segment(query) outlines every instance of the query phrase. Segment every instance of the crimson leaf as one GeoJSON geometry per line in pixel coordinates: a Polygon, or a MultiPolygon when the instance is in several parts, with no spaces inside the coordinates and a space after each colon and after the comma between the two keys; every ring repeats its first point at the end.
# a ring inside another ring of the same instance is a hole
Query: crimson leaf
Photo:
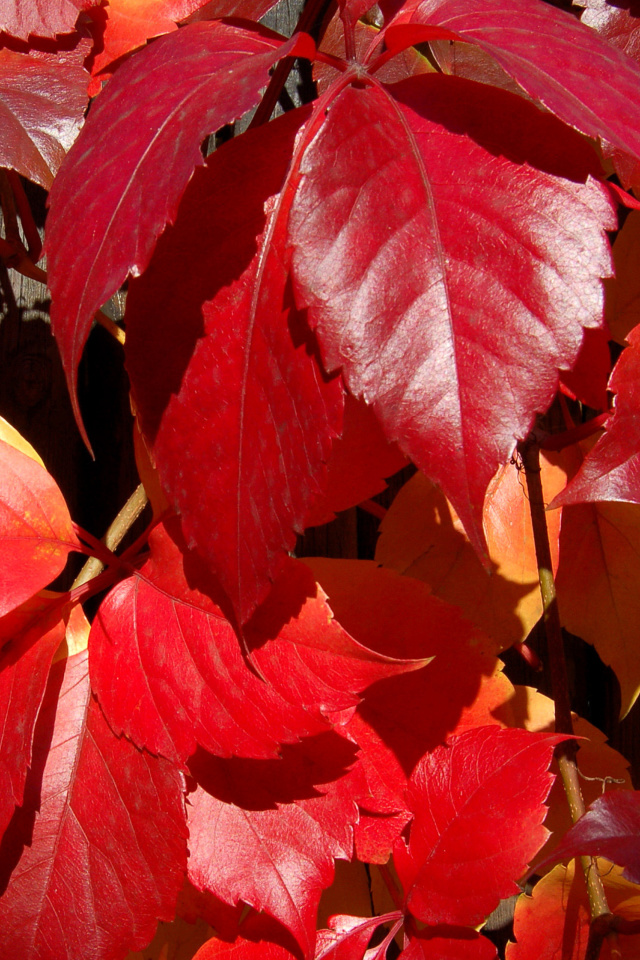
{"type": "Polygon", "coordinates": [[[45,691],[52,659],[65,636],[65,625],[57,595],[44,596],[38,595],[21,607],[0,619],[0,738],[3,747],[0,757],[0,836],[4,833],[16,806],[22,803],[24,787],[31,756],[33,734],[38,713],[45,691]]]}
{"type": "Polygon", "coordinates": [[[139,274],[146,268],[158,235],[175,216],[179,200],[195,167],[203,163],[200,144],[204,136],[245,112],[258,100],[260,88],[268,82],[269,69],[281,56],[311,53],[313,42],[305,35],[286,41],[261,27],[254,30],[217,21],[207,21],[187,26],[158,40],[123,65],[98,99],[84,128],[51,189],[47,241],[53,329],[58,339],[76,415],[80,421],[75,385],[77,365],[96,309],[117,290],[129,272],[139,274]]]}
{"type": "Polygon", "coordinates": [[[127,307],[127,364],[140,423],[157,462],[161,480],[175,509],[182,515],[185,534],[214,569],[243,623],[265,596],[312,507],[326,485],[326,462],[342,421],[343,389],[339,380],[327,381],[314,355],[315,347],[300,317],[285,299],[287,276],[284,267],[283,199],[277,196],[287,170],[296,134],[309,112],[301,109],[233,141],[217,151],[188,187],[175,225],[162,237],[145,276],[131,284],[127,307]]]}
{"type": "Polygon", "coordinates": [[[547,772],[555,746],[565,737],[489,726],[479,727],[455,737],[423,758],[414,771],[407,793],[409,806],[414,812],[408,847],[401,838],[395,845],[394,859],[410,911],[423,922],[476,926],[496,907],[500,899],[518,892],[517,881],[549,834],[541,824],[547,811],[544,802],[554,778],[547,772]],[[472,864],[478,881],[470,887],[465,881],[472,864]]]}
{"type": "Polygon", "coordinates": [[[294,279],[298,301],[307,306],[329,371],[341,368],[350,391],[372,404],[386,432],[419,467],[442,486],[477,548],[483,545],[481,517],[486,487],[500,464],[509,458],[517,438],[526,436],[536,412],[546,409],[555,394],[559,368],[570,368],[579,353],[584,328],[602,324],[603,296],[600,278],[610,274],[610,256],[604,230],[617,224],[605,189],[586,177],[598,168],[590,148],[558,121],[508,92],[454,77],[422,74],[387,88],[379,84],[344,88],[329,105],[327,119],[303,155],[290,222],[294,279]]]}
{"type": "Polygon", "coordinates": [[[206,888],[228,904],[244,901],[281,922],[293,935],[308,958],[314,955],[316,913],[322,889],[332,883],[334,858],[351,859],[357,810],[355,799],[361,789],[359,764],[349,769],[355,759],[355,747],[332,731],[283,748],[281,759],[263,761],[234,758],[225,760],[197,753],[190,766],[199,786],[189,797],[188,818],[190,833],[189,878],[199,888],[206,888]]]}
{"type": "Polygon", "coordinates": [[[186,859],[185,826],[181,776],[168,762],[137,750],[127,739],[114,737],[90,692],[86,652],[54,665],[36,729],[33,764],[25,791],[25,801],[5,835],[3,866],[7,872],[16,863],[0,905],[0,954],[30,960],[51,956],[50,945],[56,943],[56,960],[74,960],[81,956],[93,960],[118,960],[129,950],[144,947],[153,936],[158,918],[171,920],[183,878],[186,859]]]}
{"type": "Polygon", "coordinates": [[[249,670],[242,657],[235,632],[216,601],[221,591],[197,556],[179,550],[183,543],[159,526],[151,536],[151,558],[140,572],[117,586],[104,601],[95,619],[90,638],[91,680],[112,728],[131,737],[137,744],[182,764],[198,744],[220,756],[274,757],[280,744],[328,729],[331,713],[357,705],[360,691],[379,677],[420,666],[425,661],[396,661],[362,648],[334,621],[326,601],[303,565],[294,564],[274,587],[274,593],[246,634],[250,644],[261,647],[253,655],[266,683],[249,670]]]}
{"type": "Polygon", "coordinates": [[[601,137],[621,149],[640,157],[640,103],[637,96],[640,68],[635,62],[568,13],[536,0],[475,0],[471,6],[464,0],[409,0],[384,34],[387,46],[391,51],[430,38],[432,33],[477,44],[494,58],[520,85],[531,97],[538,100],[564,121],[592,137],[601,137]]]}
{"type": "Polygon", "coordinates": [[[586,812],[563,838],[550,856],[536,866],[542,867],[554,862],[583,855],[602,856],[625,868],[624,876],[632,883],[640,884],[640,791],[609,791],[593,802],[586,812]]]}
{"type": "Polygon", "coordinates": [[[579,471],[564,491],[553,500],[553,507],[592,501],[624,501],[640,504],[640,327],[636,327],[628,335],[629,346],[624,350],[615,367],[609,382],[609,389],[615,393],[615,404],[612,416],[607,420],[606,431],[585,459],[579,471]]]}

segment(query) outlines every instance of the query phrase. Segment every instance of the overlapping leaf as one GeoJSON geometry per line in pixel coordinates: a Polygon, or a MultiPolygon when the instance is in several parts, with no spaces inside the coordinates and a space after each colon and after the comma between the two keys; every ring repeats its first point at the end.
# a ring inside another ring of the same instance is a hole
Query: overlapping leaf
{"type": "Polygon", "coordinates": [[[148,39],[162,35],[177,29],[177,22],[184,19],[205,3],[205,0],[110,0],[106,9],[98,7],[91,10],[92,22],[92,32],[96,45],[96,51],[91,58],[91,72],[93,76],[103,74],[109,64],[133,50],[145,44],[148,39]]]}
{"type": "Polygon", "coordinates": [[[326,484],[326,462],[342,421],[343,389],[338,379],[327,381],[314,354],[316,350],[302,319],[285,300],[287,277],[283,264],[283,199],[277,196],[286,174],[296,134],[309,111],[300,110],[226,145],[212,156],[207,169],[198,173],[186,194],[175,226],[163,237],[146,274],[131,286],[127,308],[127,362],[139,419],[152,450],[167,494],[180,515],[189,541],[211,565],[232,602],[243,623],[266,594],[326,484]]]}
{"type": "Polygon", "coordinates": [[[509,459],[517,438],[527,434],[536,411],[546,409],[555,393],[559,368],[570,368],[579,353],[583,327],[598,327],[602,321],[602,278],[611,272],[604,228],[615,226],[610,201],[599,184],[585,180],[594,167],[591,149],[560,123],[523,100],[495,88],[452,77],[422,75],[385,88],[377,85],[344,88],[329,105],[327,119],[303,155],[290,223],[295,289],[300,303],[308,306],[328,370],[341,369],[350,391],[372,404],[387,434],[448,495],[476,548],[483,546],[481,519],[485,490],[500,464],[509,459]]]}
{"type": "Polygon", "coordinates": [[[81,128],[87,103],[87,74],[82,65],[89,44],[81,43],[72,51],[55,55],[33,51],[29,54],[15,51],[8,48],[0,49],[0,165],[17,170],[21,175],[47,189],[51,187],[53,178],[81,128]]]}
{"type": "Polygon", "coordinates": [[[219,756],[275,757],[280,745],[330,728],[330,714],[356,705],[361,691],[376,679],[422,665],[424,661],[393,661],[359,645],[334,621],[324,598],[304,567],[291,569],[274,588],[274,595],[247,631],[247,641],[256,648],[253,656],[266,682],[251,672],[243,659],[236,634],[216,601],[221,591],[197,557],[187,552],[179,538],[175,543],[163,528],[157,528],[151,537],[152,556],[139,573],[117,586],[103,603],[93,625],[90,643],[92,683],[110,724],[118,733],[124,731],[135,743],[182,764],[198,744],[219,756]]]}
{"type": "Polygon", "coordinates": [[[625,349],[614,369],[609,386],[616,396],[613,414],[608,420],[605,433],[585,459],[578,473],[566,490],[556,497],[553,505],[577,504],[592,501],[625,501],[640,504],[640,328],[636,327],[628,336],[630,346],[625,349]]]}
{"type": "Polygon", "coordinates": [[[65,636],[65,624],[58,595],[37,595],[17,610],[0,618],[0,740],[2,747],[0,758],[0,837],[4,832],[14,812],[14,806],[22,803],[24,787],[31,758],[32,740],[38,712],[44,695],[52,659],[65,636]]]}
{"type": "Polygon", "coordinates": [[[224,760],[197,753],[190,766],[199,786],[189,797],[189,877],[198,888],[206,888],[231,905],[241,900],[279,920],[293,935],[307,958],[313,955],[315,943],[315,918],[321,891],[332,882],[334,858],[352,859],[353,827],[358,815],[355,799],[362,790],[361,775],[354,745],[332,731],[283,748],[281,759],[262,761],[235,758],[224,760]]]}
{"type": "Polygon", "coordinates": [[[504,701],[504,688],[495,689],[493,681],[497,660],[483,649],[491,644],[461,616],[457,609],[432,597],[426,587],[413,579],[400,577],[367,561],[305,560],[328,595],[331,608],[349,632],[368,647],[398,657],[434,656],[433,660],[422,672],[386,680],[371,687],[345,730],[361,749],[361,764],[368,788],[359,801],[364,812],[356,829],[358,855],[371,862],[385,863],[392,845],[409,817],[404,794],[409,774],[427,751],[432,750],[457,728],[469,707],[475,711],[474,724],[491,723],[491,710],[504,701]]]}
{"type": "Polygon", "coordinates": [[[36,728],[33,765],[28,777],[24,804],[10,825],[4,848],[3,869],[7,874],[15,865],[6,891],[0,900],[0,954],[34,960],[54,957],[58,960],[117,960],[129,950],[145,946],[153,936],[158,918],[172,919],[186,864],[186,835],[181,776],[168,762],[139,751],[125,739],[113,736],[89,690],[86,652],[55,664],[36,728]]]}
{"type": "MultiPolygon", "coordinates": [[[[454,510],[440,491],[422,474],[416,474],[401,490],[381,525],[381,535],[376,548],[376,559],[387,567],[428,583],[435,595],[460,607],[463,613],[503,649],[525,639],[541,615],[542,609],[529,505],[522,476],[514,465],[507,465],[490,485],[484,505],[484,528],[492,570],[489,575],[474,551],[454,510]]],[[[567,469],[556,454],[551,461],[546,455],[541,458],[541,479],[547,503],[566,485],[567,469]]],[[[560,522],[560,511],[547,512],[548,533],[553,556],[556,561],[560,522]]]]}
{"type": "Polygon", "coordinates": [[[498,954],[495,945],[489,940],[481,935],[470,932],[467,936],[454,938],[445,936],[429,935],[429,932],[422,931],[411,937],[409,945],[400,955],[399,960],[496,960],[498,954]]]}
{"type": "Polygon", "coordinates": [[[463,0],[409,0],[385,32],[386,47],[393,49],[424,40],[446,37],[477,44],[497,61],[529,95],[542,103],[553,113],[582,132],[594,137],[599,137],[632,154],[640,157],[640,104],[636,95],[640,78],[640,66],[615,47],[567,13],[534,0],[476,0],[471,6],[463,0]]]}
{"type": "Polygon", "coordinates": [[[603,502],[564,507],[560,539],[560,557],[556,580],[559,607],[563,624],[570,631],[595,646],[602,660],[613,668],[620,683],[622,716],[628,712],[640,692],[640,650],[638,646],[638,630],[640,626],[640,608],[637,586],[640,569],[640,504],[603,502]]]}
{"type": "MultiPolygon", "coordinates": [[[[514,934],[517,942],[507,944],[506,960],[555,960],[560,956],[565,960],[584,960],[591,919],[588,896],[584,876],[580,868],[573,863],[567,868],[559,866],[537,883],[531,898],[521,895],[516,906],[514,921],[514,934]]],[[[640,918],[640,900],[637,887],[622,878],[620,869],[601,859],[597,867],[602,881],[609,908],[619,916],[637,922],[640,918]]],[[[640,948],[640,935],[619,937],[618,943],[621,960],[634,960],[640,948]]]]}
{"type": "Polygon", "coordinates": [[[640,793],[636,791],[613,791],[604,794],[594,801],[583,815],[563,838],[550,857],[545,859],[541,865],[551,862],[586,855],[604,857],[625,868],[624,875],[629,882],[640,884],[640,793]]]}
{"type": "Polygon", "coordinates": [[[584,8],[581,17],[581,22],[595,30],[605,39],[621,49],[630,57],[640,62],[640,6],[636,0],[613,0],[575,0],[575,5],[584,8]]]}
{"type": "Polygon", "coordinates": [[[439,747],[421,760],[411,778],[408,794],[409,807],[414,813],[408,846],[398,839],[394,852],[394,861],[405,892],[407,906],[414,916],[429,924],[445,923],[472,926],[481,923],[501,899],[519,891],[516,882],[545,840],[547,832],[542,825],[546,811],[544,803],[553,779],[548,770],[554,748],[564,737],[488,726],[476,728],[449,740],[446,746],[439,747]],[[476,885],[464,883],[472,868],[477,879],[476,885]]]}
{"type": "Polygon", "coordinates": [[[327,465],[327,486],[324,494],[305,519],[305,527],[326,523],[334,519],[336,513],[354,506],[386,489],[386,479],[407,465],[407,461],[396,445],[388,443],[374,414],[368,406],[347,394],[345,402],[342,434],[333,444],[330,458],[327,465]]]}
{"type": "Polygon", "coordinates": [[[606,312],[607,322],[613,336],[619,343],[624,344],[630,331],[640,323],[640,272],[637,267],[640,260],[640,211],[631,210],[613,245],[613,253],[615,268],[615,280],[607,281],[606,290],[606,312]]]}
{"type": "Polygon", "coordinates": [[[178,203],[193,170],[204,161],[199,146],[204,136],[245,112],[258,99],[260,88],[267,83],[270,67],[283,55],[312,52],[312,41],[295,38],[286,42],[262,28],[251,30],[217,21],[195,23],[160,39],[123,65],[98,100],[80,137],[55,182],[50,198],[47,240],[52,307],[52,322],[60,347],[77,415],[75,372],[96,309],[119,287],[129,272],[140,274],[147,266],[158,235],[175,216],[178,203]]]}
{"type": "Polygon", "coordinates": [[[0,564],[0,616],[4,616],[51,582],[64,568],[69,552],[79,547],[66,503],[56,483],[41,464],[4,440],[0,440],[0,470],[3,476],[0,491],[0,542],[2,546],[2,560],[0,564]]]}
{"type": "Polygon", "coordinates": [[[49,38],[73,32],[80,10],[90,7],[99,0],[12,0],[3,4],[0,13],[0,31],[25,41],[31,36],[49,38]]]}

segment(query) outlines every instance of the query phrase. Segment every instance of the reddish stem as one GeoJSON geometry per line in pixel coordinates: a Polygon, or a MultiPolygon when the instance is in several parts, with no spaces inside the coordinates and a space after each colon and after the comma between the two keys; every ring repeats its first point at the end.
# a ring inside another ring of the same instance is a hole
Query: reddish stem
{"type": "Polygon", "coordinates": [[[366,499],[358,504],[358,507],[372,515],[380,520],[384,519],[387,513],[387,509],[380,504],[371,499],[366,499]]]}
{"type": "Polygon", "coordinates": [[[515,649],[522,657],[527,664],[533,669],[538,672],[542,672],[544,668],[542,663],[536,652],[529,647],[525,642],[515,645],[515,649]]]}
{"type": "Polygon", "coordinates": [[[110,550],[106,547],[104,543],[95,537],[77,524],[73,523],[73,527],[78,537],[87,544],[91,551],[91,555],[96,557],[108,567],[120,564],[120,559],[110,550]]]}
{"type": "MultiPolygon", "coordinates": [[[[247,129],[252,129],[265,123],[269,120],[278,101],[295,61],[296,57],[285,57],[277,64],[266,91],[247,129]]],[[[292,35],[301,32],[310,33],[316,21],[329,6],[328,0],[309,0],[308,4],[302,10],[292,35]]]]}

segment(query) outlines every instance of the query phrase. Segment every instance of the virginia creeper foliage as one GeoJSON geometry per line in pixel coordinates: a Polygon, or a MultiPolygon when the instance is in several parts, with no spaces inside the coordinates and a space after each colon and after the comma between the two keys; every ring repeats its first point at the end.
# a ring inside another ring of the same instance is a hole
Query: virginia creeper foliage
{"type": "Polygon", "coordinates": [[[640,6],[611,0],[408,0],[311,2],[289,38],[260,24],[272,0],[15,0],[0,4],[0,192],[5,228],[0,254],[7,265],[49,284],[52,321],[79,430],[90,448],[77,389],[78,364],[96,318],[119,338],[130,383],[140,473],[154,517],[135,543],[116,554],[74,523],[56,482],[29,443],[4,420],[0,428],[0,956],[32,960],[121,960],[151,943],[149,956],[228,960],[496,959],[499,951],[482,927],[501,900],[519,893],[534,868],[542,875],[532,894],[519,896],[507,959],[608,956],[614,932],[623,958],[635,957],[640,933],[640,793],[632,791],[624,760],[578,719],[585,772],[608,788],[570,830],[567,800],[553,778],[557,754],[574,814],[582,812],[561,682],[552,700],[507,680],[499,653],[524,642],[542,614],[593,644],[618,675],[624,714],[640,693],[640,316],[637,309],[640,187],[640,6]],[[375,561],[295,557],[298,536],[359,504],[382,518],[375,561]],[[43,253],[19,177],[49,191],[43,253]],[[50,589],[74,551],[100,562],[65,592],[50,589]],[[314,81],[296,106],[279,95],[296,57],[314,81]],[[388,512],[372,501],[392,474],[413,467],[388,512]],[[127,283],[124,330],[99,311],[127,283]],[[584,874],[558,860],[596,856],[584,874]],[[558,600],[543,592],[554,574],[558,600]]]}

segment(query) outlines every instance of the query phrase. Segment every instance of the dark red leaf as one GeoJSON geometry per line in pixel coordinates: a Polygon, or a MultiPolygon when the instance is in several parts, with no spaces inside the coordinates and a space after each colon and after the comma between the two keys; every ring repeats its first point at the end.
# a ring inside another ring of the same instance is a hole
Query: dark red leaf
{"type": "Polygon", "coordinates": [[[188,817],[190,832],[189,877],[198,888],[206,888],[231,905],[241,900],[277,919],[291,932],[307,957],[314,955],[316,914],[321,892],[333,880],[333,859],[352,859],[353,825],[358,819],[355,798],[361,789],[359,764],[349,770],[355,759],[355,747],[332,731],[291,746],[282,747],[282,759],[265,761],[236,759],[222,760],[197,752],[190,767],[199,785],[189,797],[188,817]]]}
{"type": "Polygon", "coordinates": [[[560,372],[560,386],[564,393],[570,397],[579,401],[596,410],[607,410],[607,388],[611,366],[611,361],[608,343],[609,339],[608,331],[601,329],[589,329],[585,331],[583,343],[575,363],[571,370],[560,372]]]}
{"type": "Polygon", "coordinates": [[[295,52],[310,55],[313,45],[309,38],[294,38],[288,42],[261,28],[251,30],[216,21],[191,24],[154,42],[123,65],[94,104],[89,119],[54,184],[50,197],[51,208],[47,225],[47,245],[52,307],[52,324],[59,343],[78,421],[79,415],[75,386],[77,365],[96,310],[120,286],[130,271],[136,276],[146,268],[159,233],[175,217],[179,200],[195,167],[203,163],[200,144],[204,136],[245,112],[258,99],[260,88],[267,83],[270,67],[281,57],[295,52]]]}
{"type": "Polygon", "coordinates": [[[244,662],[234,630],[215,600],[220,591],[197,556],[183,553],[161,526],[151,536],[152,557],[137,575],[118,585],[104,601],[95,620],[90,639],[92,682],[109,722],[118,733],[124,731],[136,743],[182,764],[198,744],[220,756],[274,757],[280,745],[329,728],[331,714],[357,705],[360,691],[379,677],[418,667],[420,662],[394,661],[360,647],[334,620],[324,597],[304,566],[292,563],[257,620],[248,626],[246,639],[252,646],[263,645],[252,654],[266,682],[254,675],[244,662]]]}
{"type": "Polygon", "coordinates": [[[327,486],[325,494],[306,517],[305,527],[323,524],[333,520],[336,513],[354,506],[388,488],[384,480],[409,464],[395,444],[388,443],[372,410],[365,403],[347,395],[345,404],[342,434],[334,443],[328,463],[327,486]]]}
{"type": "Polygon", "coordinates": [[[45,587],[64,569],[69,552],[79,547],[66,503],[55,481],[40,463],[3,440],[0,440],[0,469],[2,476],[0,491],[0,542],[2,546],[2,559],[0,563],[0,617],[4,615],[45,587]]]}
{"type": "Polygon", "coordinates": [[[602,856],[625,868],[624,875],[631,883],[640,884],[640,791],[619,790],[607,792],[593,802],[587,811],[573,826],[554,850],[551,856],[538,864],[538,868],[547,866],[551,863],[583,855],[602,856]]]}
{"type": "Polygon", "coordinates": [[[80,9],[88,8],[99,0],[9,0],[3,3],[0,12],[0,30],[26,42],[30,36],[48,38],[53,38],[59,35],[73,32],[80,9]]]}
{"type": "Polygon", "coordinates": [[[478,926],[502,899],[519,891],[516,883],[549,834],[541,824],[548,810],[543,804],[554,779],[548,771],[554,748],[564,737],[492,726],[476,728],[453,738],[423,758],[412,775],[407,794],[409,806],[414,812],[408,848],[403,840],[397,840],[393,858],[406,895],[406,904],[415,917],[427,923],[478,926]],[[471,870],[476,881],[471,885],[466,882],[471,870]]]}
{"type": "Polygon", "coordinates": [[[88,44],[82,43],[69,53],[47,54],[33,51],[29,54],[14,51],[6,48],[0,49],[0,166],[16,169],[24,177],[49,189],[61,163],[80,130],[87,104],[87,74],[82,65],[88,44]]]}
{"type": "Polygon", "coordinates": [[[0,904],[0,955],[28,960],[42,960],[55,955],[56,960],[118,960],[129,950],[144,947],[154,934],[158,918],[172,919],[186,864],[186,835],[181,776],[168,762],[139,751],[125,739],[113,736],[89,690],[86,652],[55,664],[36,727],[32,768],[28,777],[23,808],[17,813],[5,837],[3,865],[7,871],[16,864],[0,904]]]}
{"type": "Polygon", "coordinates": [[[636,327],[628,335],[629,346],[624,350],[614,369],[608,387],[616,394],[613,415],[608,419],[605,432],[585,459],[579,471],[566,489],[555,498],[551,507],[594,501],[624,501],[640,503],[640,327],[636,327]]]}
{"type": "Polygon", "coordinates": [[[611,201],[601,185],[585,179],[595,169],[592,149],[559,122],[523,100],[498,89],[453,77],[422,75],[392,86],[346,87],[329,106],[327,120],[305,152],[290,222],[295,287],[300,303],[307,305],[329,370],[341,369],[350,391],[372,405],[387,434],[425,473],[443,486],[477,549],[483,544],[481,517],[486,487],[501,463],[510,457],[517,438],[527,435],[536,411],[545,410],[555,394],[559,368],[571,368],[580,350],[583,328],[601,326],[603,308],[602,277],[610,274],[610,256],[604,230],[615,225],[611,201]]]}
{"type": "Polygon", "coordinates": [[[35,724],[46,686],[52,660],[65,635],[65,624],[58,595],[41,596],[37,595],[21,607],[0,619],[0,740],[2,747],[0,758],[0,836],[4,833],[16,806],[22,803],[24,787],[31,758],[32,742],[35,724]]]}
{"type": "Polygon", "coordinates": [[[283,199],[277,197],[288,168],[295,137],[309,112],[301,109],[229,143],[214,154],[205,170],[199,171],[185,195],[175,226],[162,238],[146,274],[131,286],[127,308],[127,363],[140,422],[156,461],[161,481],[175,509],[181,514],[186,535],[215,571],[243,623],[265,595],[304,526],[308,511],[323,493],[332,439],[341,431],[343,388],[338,378],[328,382],[314,354],[316,348],[302,320],[285,298],[287,276],[283,266],[283,199]]]}
{"type": "Polygon", "coordinates": [[[477,44],[494,58],[520,85],[526,92],[571,126],[593,137],[600,137],[621,149],[640,157],[640,67],[622,52],[566,12],[536,0],[477,0],[471,5],[463,0],[409,0],[384,34],[387,47],[392,50],[427,39],[434,28],[449,33],[451,38],[477,44]]]}
{"type": "Polygon", "coordinates": [[[448,936],[431,936],[425,931],[421,931],[416,935],[411,937],[410,944],[400,955],[399,960],[497,960],[498,954],[495,946],[491,941],[479,934],[475,934],[470,931],[468,935],[455,938],[448,936]]]}

